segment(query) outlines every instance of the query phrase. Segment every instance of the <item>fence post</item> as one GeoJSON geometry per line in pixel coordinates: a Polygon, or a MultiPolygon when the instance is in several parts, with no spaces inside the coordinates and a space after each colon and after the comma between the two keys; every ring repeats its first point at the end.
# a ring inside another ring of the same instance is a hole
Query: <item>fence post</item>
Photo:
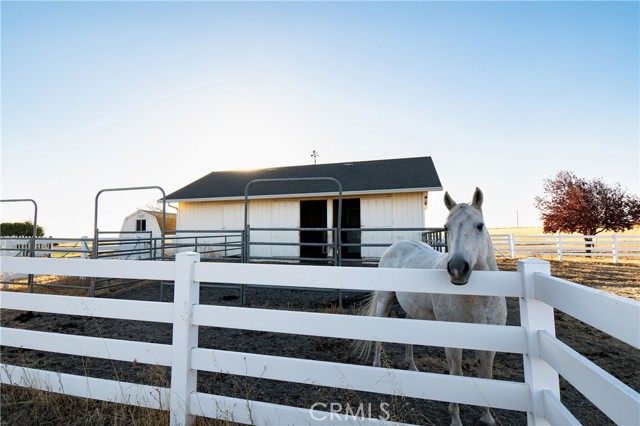
{"type": "Polygon", "coordinates": [[[516,257],[515,242],[515,237],[512,233],[508,235],[509,239],[509,244],[510,258],[514,258],[516,257]]]}
{"type": "Polygon", "coordinates": [[[89,257],[89,247],[87,242],[89,238],[88,236],[82,236],[81,239],[80,245],[81,249],[80,256],[81,259],[88,259],[89,257]]]}
{"type": "Polygon", "coordinates": [[[242,261],[242,263],[249,263],[250,253],[250,225],[247,224],[244,230],[244,251],[242,261]]]}
{"type": "Polygon", "coordinates": [[[612,234],[612,249],[613,263],[618,263],[619,255],[618,243],[616,234],[612,234]]]}
{"type": "Polygon", "coordinates": [[[558,233],[557,236],[557,245],[558,261],[562,262],[563,258],[562,245],[562,238],[561,234],[558,233]]]}
{"type": "Polygon", "coordinates": [[[170,426],[190,426],[195,425],[195,416],[190,413],[190,395],[196,391],[197,379],[197,370],[191,369],[190,361],[191,357],[191,350],[198,345],[198,327],[192,324],[192,306],[199,303],[199,283],[193,280],[193,274],[194,264],[200,261],[200,254],[191,252],[185,252],[176,255],[173,312],[173,331],[171,381],[170,412],[170,426]]]}
{"type": "Polygon", "coordinates": [[[539,273],[550,275],[550,266],[549,262],[537,259],[525,259],[517,262],[517,271],[521,273],[524,293],[524,297],[520,299],[520,316],[521,326],[526,328],[528,349],[527,354],[523,354],[525,381],[530,387],[532,402],[532,412],[527,413],[529,425],[549,424],[544,417],[543,391],[550,391],[555,397],[560,398],[558,373],[540,357],[539,344],[539,331],[544,330],[555,337],[554,312],[553,307],[535,299],[534,274],[539,273]]]}

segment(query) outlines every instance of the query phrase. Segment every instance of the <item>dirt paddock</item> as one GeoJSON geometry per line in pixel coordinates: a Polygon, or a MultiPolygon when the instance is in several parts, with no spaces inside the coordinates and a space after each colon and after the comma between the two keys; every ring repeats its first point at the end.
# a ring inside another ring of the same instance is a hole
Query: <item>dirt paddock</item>
{"type": "MultiPolygon", "coordinates": [[[[430,425],[448,425],[450,420],[446,402],[429,401],[320,387],[312,384],[294,384],[269,380],[200,372],[198,376],[198,391],[296,406],[307,409],[313,406],[327,407],[332,403],[353,407],[362,406],[375,417],[389,415],[393,421],[430,425]]],[[[153,417],[128,408],[110,412],[113,405],[66,397],[65,403],[56,402],[56,397],[45,398],[39,403],[40,397],[12,386],[2,385],[1,425],[66,424],[72,425],[133,424],[154,425],[168,420],[167,412],[157,412],[153,417]]],[[[199,344],[203,347],[345,363],[365,364],[352,355],[352,342],[334,339],[200,327],[199,344]]],[[[17,328],[169,344],[171,340],[171,325],[3,310],[1,320],[2,326],[17,328]]],[[[2,347],[2,362],[61,372],[139,383],[167,386],[170,373],[168,368],[2,347]]],[[[555,313],[557,337],[634,389],[640,389],[640,352],[560,312],[555,313]]],[[[551,261],[552,275],[640,301],[640,265],[579,262],[560,262],[551,261]]],[[[337,308],[335,294],[330,292],[262,289],[253,288],[248,291],[250,307],[354,314],[364,294],[347,293],[342,310],[337,308]]],[[[562,401],[584,425],[604,425],[613,423],[561,378],[562,401]]],[[[500,380],[523,381],[522,355],[498,353],[494,365],[494,378],[500,380]]],[[[443,348],[417,347],[415,351],[416,364],[421,371],[446,373],[446,363],[443,348]]],[[[238,289],[202,288],[200,303],[239,306],[238,289]]],[[[116,292],[104,297],[159,301],[159,284],[149,284],[116,292]]],[[[388,344],[384,346],[383,362],[386,367],[405,369],[403,346],[388,344]]],[[[499,425],[526,425],[526,414],[505,410],[491,410],[499,425]]],[[[460,405],[463,424],[478,424],[480,413],[478,407],[460,405]]],[[[508,298],[508,324],[519,325],[518,301],[508,298]]],[[[476,361],[473,352],[465,350],[463,364],[465,374],[475,374],[476,361]]],[[[515,260],[499,260],[501,270],[515,270],[515,260]]],[[[165,302],[172,299],[172,288],[165,286],[165,302]]],[[[392,315],[404,316],[396,303],[392,315]]],[[[203,419],[199,419],[199,424],[222,424],[203,419]]]]}

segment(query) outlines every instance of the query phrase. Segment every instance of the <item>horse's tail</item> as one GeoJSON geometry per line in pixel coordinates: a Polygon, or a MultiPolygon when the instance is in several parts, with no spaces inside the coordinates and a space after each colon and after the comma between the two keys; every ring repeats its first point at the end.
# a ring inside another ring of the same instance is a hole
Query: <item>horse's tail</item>
{"type": "MultiPolygon", "coordinates": [[[[365,361],[368,359],[371,352],[372,341],[361,340],[353,341],[353,354],[355,358],[365,361]]],[[[364,316],[375,316],[378,302],[378,296],[377,292],[372,292],[365,300],[362,306],[358,311],[358,314],[364,316]]]]}

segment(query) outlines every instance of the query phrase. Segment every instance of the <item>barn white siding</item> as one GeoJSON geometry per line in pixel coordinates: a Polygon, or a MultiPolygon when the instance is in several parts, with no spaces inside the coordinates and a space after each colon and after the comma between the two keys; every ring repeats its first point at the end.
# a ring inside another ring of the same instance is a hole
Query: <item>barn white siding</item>
{"type": "MultiPolygon", "coordinates": [[[[299,228],[300,220],[300,214],[299,210],[300,206],[299,200],[251,200],[249,208],[249,222],[252,228],[299,228]]],[[[299,239],[299,235],[298,231],[268,230],[270,231],[251,231],[251,242],[257,242],[298,243],[299,239]]],[[[299,246],[255,245],[251,247],[251,256],[262,257],[284,256],[289,257],[295,257],[299,256],[299,246]]]]}
{"type": "MultiPolygon", "coordinates": [[[[394,194],[394,209],[395,227],[400,228],[424,228],[424,223],[425,201],[426,193],[407,193],[405,194],[394,194]]],[[[415,240],[420,240],[422,236],[420,231],[398,231],[395,236],[397,242],[406,239],[415,240]]]]}
{"type": "MultiPolygon", "coordinates": [[[[180,237],[179,243],[186,246],[180,248],[178,251],[190,251],[194,248],[187,245],[194,242],[193,237],[198,237],[205,234],[212,234],[205,232],[214,230],[219,231],[223,230],[236,233],[242,231],[244,220],[244,204],[241,202],[189,202],[187,203],[179,203],[179,210],[176,229],[180,231],[205,231],[200,233],[184,232],[178,232],[177,237],[180,237]]],[[[198,238],[198,244],[209,244],[208,246],[199,248],[200,251],[209,251],[208,256],[217,256],[213,253],[222,254],[224,247],[219,245],[225,240],[224,235],[212,238],[198,238]]],[[[227,239],[231,241],[239,240],[239,237],[235,239],[227,239]]],[[[239,248],[230,253],[239,252],[239,248]]]]}
{"type": "MultiPolygon", "coordinates": [[[[424,213],[426,192],[407,193],[368,195],[360,197],[361,221],[361,228],[424,228],[424,213]]],[[[242,230],[244,225],[244,201],[219,201],[217,202],[180,202],[177,230],[242,230]]],[[[249,223],[252,229],[261,228],[300,228],[300,199],[255,199],[250,201],[249,210],[249,223]]],[[[421,231],[363,231],[361,241],[365,244],[386,244],[405,239],[421,239],[421,231]]],[[[299,231],[265,230],[251,231],[251,242],[299,243],[299,231]]],[[[298,257],[301,249],[296,245],[251,245],[251,257],[272,257],[277,256],[298,257]]],[[[384,247],[362,247],[362,257],[378,257],[384,252],[384,247]]],[[[327,205],[327,223],[331,226],[337,226],[333,222],[333,205],[338,199],[329,199],[327,205]]]]}
{"type": "MultiPolygon", "coordinates": [[[[394,227],[394,210],[393,206],[394,202],[394,198],[390,195],[373,198],[365,198],[361,199],[361,224],[362,228],[390,228],[394,227]]],[[[363,230],[361,240],[363,244],[385,244],[394,241],[394,237],[395,231],[382,231],[378,232],[364,231],[363,230]]],[[[373,257],[380,257],[384,250],[384,247],[362,247],[362,258],[373,257]]]]}
{"type": "Polygon", "coordinates": [[[177,229],[180,230],[218,229],[222,229],[222,210],[210,209],[207,215],[205,212],[207,211],[207,203],[199,202],[191,202],[189,203],[179,203],[179,212],[177,222],[177,229]]]}
{"type": "MultiPolygon", "coordinates": [[[[424,228],[424,202],[426,193],[402,193],[368,197],[361,198],[361,228],[424,228]]],[[[422,234],[418,231],[362,231],[362,244],[391,243],[406,239],[420,240],[422,234]]],[[[380,257],[384,251],[385,247],[362,247],[362,257],[380,257]]]]}
{"type": "MultiPolygon", "coordinates": [[[[244,201],[234,201],[227,202],[180,202],[178,224],[178,230],[220,230],[239,231],[244,228],[244,201]]],[[[252,228],[299,228],[299,200],[250,200],[249,205],[249,223],[252,228]]],[[[251,242],[276,242],[297,243],[299,239],[299,233],[295,231],[251,231],[251,242]]],[[[251,255],[260,257],[283,256],[299,256],[299,247],[295,246],[251,246],[251,255]]]]}
{"type": "MultiPolygon", "coordinates": [[[[271,217],[271,223],[274,228],[300,228],[300,201],[281,201],[275,200],[272,202],[271,217]]],[[[297,243],[299,240],[299,232],[295,231],[271,231],[271,241],[276,242],[297,243]]],[[[271,246],[271,255],[276,256],[296,257],[300,255],[300,250],[299,246],[271,246]]]]}

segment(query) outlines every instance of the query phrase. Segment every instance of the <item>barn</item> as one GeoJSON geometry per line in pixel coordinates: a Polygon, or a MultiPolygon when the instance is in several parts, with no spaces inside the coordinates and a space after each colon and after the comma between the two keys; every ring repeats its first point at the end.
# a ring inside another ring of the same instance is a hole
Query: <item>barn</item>
{"type": "Polygon", "coordinates": [[[339,198],[338,181],[342,187],[341,238],[343,246],[342,258],[356,259],[379,256],[384,248],[366,245],[408,238],[421,239],[420,229],[425,227],[425,213],[429,192],[443,190],[431,156],[408,158],[271,168],[245,171],[219,171],[211,173],[166,196],[168,202],[178,203],[177,230],[244,230],[244,213],[245,189],[248,195],[248,220],[251,242],[271,242],[275,245],[258,244],[251,247],[251,256],[268,258],[279,257],[325,258],[331,255],[330,247],[324,245],[332,242],[334,233],[324,229],[335,228],[338,224],[339,198]],[[375,231],[383,228],[401,229],[396,231],[375,231]]]}
{"type": "MultiPolygon", "coordinates": [[[[121,229],[121,238],[131,238],[134,232],[150,232],[152,238],[162,238],[162,212],[160,211],[145,210],[139,209],[126,217],[123,222],[121,229]]],[[[165,228],[170,231],[175,230],[176,224],[176,213],[165,213],[165,228]]]]}
{"type": "MultiPolygon", "coordinates": [[[[118,238],[108,239],[101,240],[98,250],[101,252],[100,256],[132,260],[135,259],[157,259],[161,257],[163,253],[162,247],[163,227],[162,221],[163,213],[159,211],[138,209],[124,219],[118,238]]],[[[175,228],[177,215],[174,213],[165,213],[165,221],[164,236],[171,236],[175,234],[175,228]]]]}

